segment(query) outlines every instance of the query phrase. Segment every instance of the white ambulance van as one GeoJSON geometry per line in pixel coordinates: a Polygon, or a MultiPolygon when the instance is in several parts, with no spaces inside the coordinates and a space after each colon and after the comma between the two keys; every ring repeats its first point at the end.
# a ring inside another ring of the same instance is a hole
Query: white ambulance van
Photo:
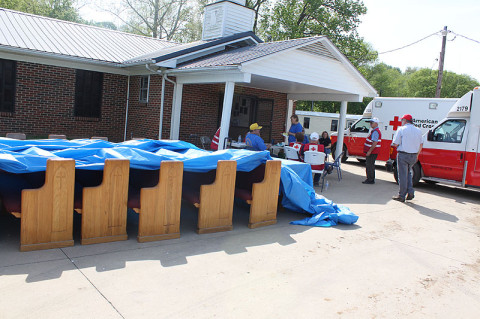
{"type": "MultiPolygon", "coordinates": [[[[339,113],[316,112],[308,111],[296,111],[295,113],[299,118],[299,123],[301,123],[305,131],[305,134],[311,134],[312,132],[316,132],[320,134],[324,131],[327,131],[330,135],[338,130],[339,113]]],[[[348,128],[355,122],[363,116],[359,115],[355,115],[347,114],[346,119],[346,128],[348,128]]]]}
{"type": "MultiPolygon", "coordinates": [[[[437,182],[462,187],[480,187],[480,157],[479,153],[480,141],[480,87],[478,87],[463,96],[453,105],[445,118],[427,132],[423,137],[423,148],[419,156],[419,160],[415,165],[413,169],[413,179],[414,185],[418,183],[420,179],[433,183],[437,182]]],[[[397,180],[395,165],[394,165],[394,175],[397,180]]]]}
{"type": "MultiPolygon", "coordinates": [[[[366,107],[362,117],[349,128],[345,130],[343,146],[343,150],[345,154],[341,161],[345,161],[349,157],[353,157],[361,161],[365,161],[365,155],[363,151],[364,144],[370,130],[370,124],[366,121],[374,117],[379,118],[379,128],[382,134],[381,148],[377,158],[380,161],[387,161],[390,157],[390,146],[396,131],[401,125],[401,117],[405,114],[411,114],[415,125],[424,133],[437,124],[445,117],[450,109],[458,99],[432,98],[409,98],[387,97],[376,97],[366,107]]],[[[337,133],[332,134],[332,153],[336,147],[337,133]]]]}

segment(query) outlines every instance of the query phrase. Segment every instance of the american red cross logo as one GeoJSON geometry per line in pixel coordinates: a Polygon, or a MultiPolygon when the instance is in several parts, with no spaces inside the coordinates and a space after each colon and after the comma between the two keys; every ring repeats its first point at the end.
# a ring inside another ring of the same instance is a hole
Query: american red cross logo
{"type": "Polygon", "coordinates": [[[398,127],[402,125],[402,122],[400,121],[398,116],[395,116],[393,121],[391,121],[390,120],[389,125],[393,126],[393,130],[395,131],[399,128],[398,127]]]}

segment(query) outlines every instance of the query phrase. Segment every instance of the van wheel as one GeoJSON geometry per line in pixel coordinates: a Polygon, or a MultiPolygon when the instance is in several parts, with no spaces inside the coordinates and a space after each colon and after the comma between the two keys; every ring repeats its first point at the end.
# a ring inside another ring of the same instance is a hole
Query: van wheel
{"type": "MultiPolygon", "coordinates": [[[[421,177],[421,167],[419,163],[417,162],[413,167],[412,169],[413,171],[412,183],[414,187],[418,185],[420,181],[421,177]]],[[[398,185],[398,174],[396,162],[393,165],[393,174],[396,182],[398,185]]]]}

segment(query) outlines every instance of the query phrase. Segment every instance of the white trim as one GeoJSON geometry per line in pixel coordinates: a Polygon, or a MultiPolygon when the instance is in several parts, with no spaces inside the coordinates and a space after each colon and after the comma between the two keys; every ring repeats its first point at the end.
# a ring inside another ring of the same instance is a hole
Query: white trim
{"type": "MultiPolygon", "coordinates": [[[[285,132],[287,132],[289,131],[289,127],[290,119],[293,114],[293,109],[294,101],[290,99],[288,101],[287,111],[287,115],[285,127],[285,132]]],[[[288,137],[289,136],[285,137],[285,145],[288,145],[288,137]]]]}
{"type": "Polygon", "coordinates": [[[363,84],[367,87],[372,94],[367,96],[370,97],[374,97],[378,96],[378,94],[376,90],[365,78],[359,71],[341,51],[326,37],[325,36],[322,40],[323,44],[327,46],[335,52],[331,52],[336,54],[337,58],[341,61],[354,76],[358,77],[363,84]]]}
{"type": "Polygon", "coordinates": [[[230,71],[228,72],[198,72],[190,74],[181,74],[175,75],[177,79],[177,83],[188,84],[196,84],[219,83],[226,82],[251,83],[251,74],[238,71],[230,71]]]}
{"type": "Polygon", "coordinates": [[[336,148],[334,156],[334,160],[335,159],[340,155],[343,150],[344,135],[343,132],[345,131],[346,125],[346,119],[348,102],[346,101],[342,101],[341,103],[339,121],[338,119],[337,134],[337,141],[336,148]]]}
{"type": "Polygon", "coordinates": [[[225,139],[229,136],[229,132],[231,116],[235,84],[234,82],[225,82],[225,90],[224,97],[222,114],[218,146],[218,150],[223,150],[225,145],[225,139]]]}
{"type": "Polygon", "coordinates": [[[0,45],[0,58],[24,62],[25,62],[55,66],[93,71],[123,75],[130,75],[129,71],[121,68],[115,63],[92,60],[82,58],[65,56],[51,53],[35,52],[35,53],[30,50],[24,49],[9,48],[0,45]]]}
{"type": "Polygon", "coordinates": [[[183,88],[183,84],[179,83],[177,83],[174,88],[174,97],[171,121],[170,139],[173,140],[179,140],[180,122],[182,102],[183,88]]]}
{"type": "Polygon", "coordinates": [[[337,101],[342,102],[340,101],[355,102],[363,102],[363,96],[356,94],[342,94],[320,93],[302,93],[298,94],[294,93],[292,94],[288,94],[288,98],[293,100],[316,101],[337,101]]]}

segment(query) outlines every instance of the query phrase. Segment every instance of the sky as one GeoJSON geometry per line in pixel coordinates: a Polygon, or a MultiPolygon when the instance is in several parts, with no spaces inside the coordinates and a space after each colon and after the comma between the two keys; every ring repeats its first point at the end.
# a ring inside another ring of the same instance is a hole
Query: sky
{"type": "MultiPolygon", "coordinates": [[[[395,49],[411,43],[440,30],[446,25],[449,30],[476,40],[480,42],[480,0],[363,0],[368,10],[367,14],[361,17],[362,22],[359,27],[359,34],[379,52],[395,49]]],[[[441,48],[442,35],[436,35],[407,48],[393,52],[378,55],[380,61],[404,70],[408,67],[422,67],[438,69],[438,60],[441,48]]],[[[444,69],[450,71],[461,74],[466,74],[480,81],[480,44],[449,33],[447,40],[444,69]]],[[[79,10],[82,17],[89,20],[117,22],[114,17],[90,4],[79,10]]]]}
{"type": "MultiPolygon", "coordinates": [[[[379,52],[395,49],[411,43],[442,29],[446,25],[449,30],[476,40],[480,42],[480,0],[459,0],[455,1],[439,0],[362,0],[369,11],[361,18],[362,22],[358,30],[360,35],[379,52]]],[[[440,35],[435,35],[419,43],[407,48],[393,52],[379,55],[379,60],[388,64],[404,70],[408,67],[424,67],[438,69],[438,60],[440,53],[442,39],[440,35]]],[[[480,44],[449,33],[447,39],[444,69],[461,74],[466,74],[480,81],[480,44]]]]}

